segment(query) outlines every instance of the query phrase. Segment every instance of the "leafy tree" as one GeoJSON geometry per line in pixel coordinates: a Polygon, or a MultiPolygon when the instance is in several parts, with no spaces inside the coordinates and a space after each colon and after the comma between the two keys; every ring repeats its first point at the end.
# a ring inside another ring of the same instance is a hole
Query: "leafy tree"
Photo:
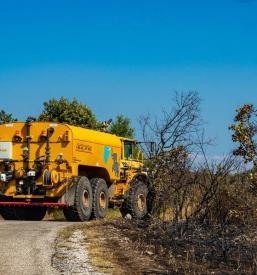
{"type": "Polygon", "coordinates": [[[243,157],[246,163],[251,162],[257,162],[257,145],[256,141],[257,127],[257,111],[252,104],[246,104],[240,108],[236,110],[237,114],[234,119],[235,123],[229,127],[233,132],[232,138],[233,142],[239,143],[239,147],[233,151],[235,155],[243,157]]]}
{"type": "Polygon", "coordinates": [[[234,155],[242,157],[246,163],[253,163],[253,168],[249,175],[257,190],[257,141],[256,137],[257,133],[257,111],[252,104],[245,104],[240,108],[236,110],[237,114],[234,119],[235,123],[229,127],[233,132],[232,138],[233,142],[239,143],[239,145],[234,151],[234,155]]]}
{"type": "Polygon", "coordinates": [[[118,115],[115,120],[110,126],[110,133],[123,137],[129,138],[133,138],[134,136],[135,129],[131,126],[131,120],[128,118],[122,115],[118,115]]]}
{"type": "Polygon", "coordinates": [[[0,123],[8,123],[13,122],[18,120],[14,118],[12,114],[8,114],[3,110],[1,110],[0,113],[0,123]]]}
{"type": "Polygon", "coordinates": [[[66,98],[62,97],[58,100],[53,98],[48,101],[44,102],[44,108],[43,112],[39,115],[38,120],[41,121],[51,121],[56,122],[65,123],[86,128],[96,129],[99,125],[97,120],[91,109],[74,98],[71,102],[66,98]]]}

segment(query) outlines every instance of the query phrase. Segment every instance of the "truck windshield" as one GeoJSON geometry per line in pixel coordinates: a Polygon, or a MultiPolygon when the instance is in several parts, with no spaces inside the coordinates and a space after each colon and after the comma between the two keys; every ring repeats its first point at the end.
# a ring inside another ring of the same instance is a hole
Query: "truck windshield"
{"type": "Polygon", "coordinates": [[[132,158],[133,152],[133,143],[130,141],[124,141],[124,155],[125,159],[129,159],[132,158]]]}

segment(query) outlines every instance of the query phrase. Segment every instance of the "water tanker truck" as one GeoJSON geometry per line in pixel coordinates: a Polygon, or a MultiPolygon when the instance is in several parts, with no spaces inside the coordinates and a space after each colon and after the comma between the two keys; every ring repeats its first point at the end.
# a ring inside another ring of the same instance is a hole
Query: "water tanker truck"
{"type": "Polygon", "coordinates": [[[49,207],[62,207],[65,218],[69,221],[87,221],[91,219],[100,219],[105,217],[110,205],[119,207],[123,217],[129,214],[132,218],[141,219],[147,216],[151,204],[150,185],[148,177],[143,166],[143,158],[139,151],[138,157],[134,158],[136,145],[135,141],[107,133],[68,125],[48,122],[37,122],[29,119],[25,122],[17,122],[0,125],[0,213],[5,220],[42,220],[49,207]]]}

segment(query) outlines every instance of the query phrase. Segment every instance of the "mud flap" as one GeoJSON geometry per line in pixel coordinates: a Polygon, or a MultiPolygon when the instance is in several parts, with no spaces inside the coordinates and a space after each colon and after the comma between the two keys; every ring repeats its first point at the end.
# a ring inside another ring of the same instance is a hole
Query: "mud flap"
{"type": "Polygon", "coordinates": [[[73,206],[75,201],[75,194],[76,188],[76,184],[73,184],[71,187],[67,188],[64,194],[58,201],[60,203],[64,203],[68,205],[69,206],[73,206]]]}

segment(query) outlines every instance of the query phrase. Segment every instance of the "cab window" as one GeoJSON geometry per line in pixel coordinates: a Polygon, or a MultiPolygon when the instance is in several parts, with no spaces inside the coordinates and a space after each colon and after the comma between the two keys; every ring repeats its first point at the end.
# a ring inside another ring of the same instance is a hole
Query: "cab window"
{"type": "Polygon", "coordinates": [[[130,141],[124,141],[124,155],[125,159],[129,159],[132,158],[133,152],[133,143],[130,141]]]}

